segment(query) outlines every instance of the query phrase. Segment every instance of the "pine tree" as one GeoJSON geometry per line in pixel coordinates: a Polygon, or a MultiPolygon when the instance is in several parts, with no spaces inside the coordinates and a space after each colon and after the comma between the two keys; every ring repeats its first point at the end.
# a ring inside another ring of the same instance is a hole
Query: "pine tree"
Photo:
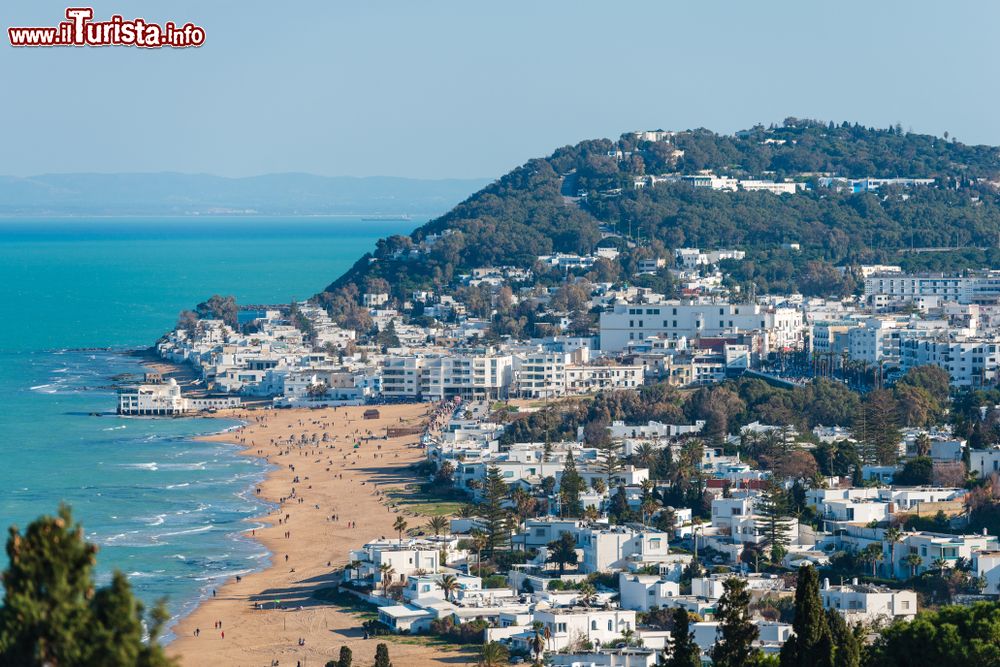
{"type": "Polygon", "coordinates": [[[690,628],[690,617],[686,609],[679,607],[673,612],[673,629],[671,633],[670,648],[670,656],[663,664],[667,667],[701,667],[700,647],[695,643],[693,633],[690,628]]]}
{"type": "Polygon", "coordinates": [[[826,612],[826,621],[829,628],[832,643],[834,647],[833,667],[861,667],[861,642],[855,632],[850,628],[842,615],[835,610],[829,608],[826,612]]]}
{"type": "Polygon", "coordinates": [[[86,667],[122,667],[131,666],[158,667],[172,665],[157,642],[158,635],[168,617],[161,604],[152,613],[149,643],[142,642],[143,607],[135,599],[124,575],[116,571],[109,587],[94,592],[93,571],[96,547],[83,539],[82,527],[74,523],[68,507],[62,506],[57,517],[44,516],[31,523],[23,535],[12,526],[7,544],[8,568],[3,574],[4,603],[0,613],[0,664],[39,667],[43,665],[80,665],[86,667]]]}
{"type": "Polygon", "coordinates": [[[751,620],[749,611],[750,595],[746,581],[732,576],[724,582],[724,592],[716,606],[715,620],[719,622],[717,642],[711,651],[713,667],[744,667],[755,664],[759,657],[759,651],[751,646],[758,636],[758,630],[751,620]]]}
{"type": "Polygon", "coordinates": [[[898,423],[898,403],[888,390],[880,389],[871,392],[861,406],[855,421],[855,432],[860,435],[859,439],[863,460],[867,463],[875,463],[881,465],[895,465],[898,458],[898,446],[902,438],[898,423]]]}
{"type": "Polygon", "coordinates": [[[565,463],[564,470],[559,483],[561,507],[561,515],[568,517],[579,517],[583,511],[580,495],[583,488],[583,480],[577,471],[572,452],[570,452],[565,463]]]}
{"type": "Polygon", "coordinates": [[[379,643],[376,648],[374,667],[392,667],[392,664],[390,660],[387,645],[384,643],[379,643]]]}
{"type": "Polygon", "coordinates": [[[830,631],[822,606],[819,590],[819,578],[815,567],[808,565],[799,569],[795,597],[795,614],[793,624],[794,635],[783,645],[780,655],[780,667],[833,667],[833,648],[830,631]]]}
{"type": "Polygon", "coordinates": [[[488,556],[492,556],[496,550],[504,548],[507,544],[509,539],[510,512],[501,505],[507,496],[507,488],[500,475],[500,470],[496,466],[492,466],[488,469],[483,488],[483,502],[481,506],[481,513],[486,523],[487,542],[486,549],[488,556]]]}
{"type": "Polygon", "coordinates": [[[772,480],[756,502],[754,506],[754,512],[761,520],[757,528],[758,535],[765,536],[765,543],[768,548],[771,562],[780,563],[786,553],[789,542],[788,533],[790,526],[788,500],[784,491],[777,483],[772,480]]]}

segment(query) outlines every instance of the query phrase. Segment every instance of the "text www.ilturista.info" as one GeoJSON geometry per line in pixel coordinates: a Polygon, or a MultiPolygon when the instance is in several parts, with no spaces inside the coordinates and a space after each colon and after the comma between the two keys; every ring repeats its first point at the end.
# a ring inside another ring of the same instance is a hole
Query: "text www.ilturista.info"
{"type": "Polygon", "coordinates": [[[109,21],[92,22],[94,14],[92,7],[67,8],[65,15],[67,20],[54,27],[9,27],[8,32],[10,44],[15,47],[94,46],[133,46],[147,48],[173,48],[200,47],[205,41],[206,33],[202,27],[189,23],[179,27],[173,22],[168,22],[163,25],[148,23],[142,18],[127,20],[119,15],[113,15],[109,21]]]}

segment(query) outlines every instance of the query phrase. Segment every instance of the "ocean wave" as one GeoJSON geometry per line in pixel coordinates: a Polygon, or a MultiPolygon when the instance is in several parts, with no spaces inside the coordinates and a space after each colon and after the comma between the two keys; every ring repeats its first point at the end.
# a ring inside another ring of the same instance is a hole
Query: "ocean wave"
{"type": "Polygon", "coordinates": [[[149,462],[147,463],[135,463],[119,464],[119,467],[133,469],[142,469],[147,470],[154,471],[158,470],[158,464],[155,462],[149,462]]]}
{"type": "Polygon", "coordinates": [[[144,525],[151,526],[155,526],[162,525],[165,521],[166,514],[159,514],[154,517],[147,523],[144,525]]]}
{"type": "Polygon", "coordinates": [[[199,533],[211,530],[213,528],[213,524],[206,524],[195,528],[158,534],[154,535],[152,539],[159,540],[166,537],[170,537],[191,534],[199,533]]]}
{"type": "Polygon", "coordinates": [[[223,571],[211,575],[200,577],[194,577],[194,581],[213,581],[223,579],[227,579],[231,577],[253,573],[255,569],[246,569],[223,571]]]}
{"type": "Polygon", "coordinates": [[[159,468],[164,470],[185,471],[205,470],[209,462],[207,461],[200,461],[202,462],[190,463],[181,463],[159,464],[159,468]]]}
{"type": "Polygon", "coordinates": [[[182,488],[190,486],[190,482],[183,482],[185,483],[171,484],[166,486],[165,489],[171,490],[172,489],[182,488]]]}
{"type": "Polygon", "coordinates": [[[110,427],[102,429],[102,431],[112,431],[126,429],[126,425],[122,425],[118,426],[110,427]]]}

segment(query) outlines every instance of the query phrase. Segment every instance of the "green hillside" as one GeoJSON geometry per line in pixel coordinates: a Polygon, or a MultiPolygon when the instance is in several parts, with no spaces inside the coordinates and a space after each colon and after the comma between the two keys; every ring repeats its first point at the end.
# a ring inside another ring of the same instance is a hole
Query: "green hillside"
{"type": "MultiPolygon", "coordinates": [[[[670,255],[670,249],[687,246],[740,248],[747,251],[747,261],[727,267],[736,282],[753,283],[758,291],[849,292],[858,287],[849,274],[841,277],[833,267],[875,262],[896,262],[913,269],[956,269],[971,266],[1000,266],[1000,191],[1000,148],[969,145],[951,139],[904,132],[900,126],[880,129],[789,118],[780,126],[760,126],[729,136],[702,129],[675,133],[668,141],[641,141],[630,133],[617,140],[592,140],[558,149],[547,158],[534,159],[471,196],[447,214],[424,225],[409,236],[381,240],[375,253],[362,259],[320,295],[324,301],[373,289],[388,289],[399,298],[416,289],[442,289],[457,275],[481,266],[532,267],[536,256],[553,252],[588,253],[599,244],[616,244],[624,251],[617,261],[600,262],[589,278],[603,280],[632,280],[637,259],[670,255]],[[635,182],[651,175],[692,175],[702,171],[732,178],[800,181],[806,188],[795,194],[699,189],[686,182],[661,182],[637,189],[635,182]],[[823,176],[847,178],[934,178],[933,186],[885,186],[874,192],[853,192],[819,185],[823,176]],[[909,253],[909,248],[951,248],[946,252],[909,253]],[[799,243],[801,250],[782,250],[782,244],[799,243]],[[602,241],[602,231],[620,235],[602,241]]],[[[668,291],[669,275],[643,276],[637,280],[668,291]]]]}

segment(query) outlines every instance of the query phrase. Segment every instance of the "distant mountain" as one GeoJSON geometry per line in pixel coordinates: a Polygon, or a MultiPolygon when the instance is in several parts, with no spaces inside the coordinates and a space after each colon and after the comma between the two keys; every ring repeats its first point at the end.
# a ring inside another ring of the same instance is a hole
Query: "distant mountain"
{"type": "MultiPolygon", "coordinates": [[[[619,258],[576,273],[597,281],[625,281],[669,292],[674,283],[667,270],[675,247],[743,248],[747,261],[726,265],[733,281],[746,290],[830,295],[851,293],[859,287],[855,274],[834,268],[889,261],[914,270],[949,270],[988,266],[1000,269],[1000,148],[965,144],[950,139],[906,132],[899,126],[881,129],[852,124],[789,118],[782,125],[758,126],[729,136],[705,130],[627,133],[616,140],[598,139],[560,148],[547,157],[533,159],[480,190],[442,216],[415,230],[410,236],[387,238],[318,296],[322,304],[347,303],[368,289],[391,290],[400,300],[415,289],[440,289],[460,274],[481,266],[532,267],[537,256],[557,252],[588,254],[599,244],[619,247],[619,258]],[[908,187],[907,182],[883,183],[860,192],[845,179],[933,179],[932,184],[908,187]],[[696,186],[695,176],[709,173],[743,183],[733,191],[696,186]],[[794,181],[795,194],[776,194],[751,187],[760,181],[794,181]],[[669,264],[655,274],[636,275],[639,260],[656,256],[669,264]]],[[[553,283],[564,275],[539,276],[553,283]]]]}
{"type": "Polygon", "coordinates": [[[0,215],[174,215],[249,212],[263,214],[353,214],[394,215],[444,212],[470,194],[488,183],[488,179],[459,179],[427,180],[391,177],[328,177],[296,173],[273,174],[243,178],[228,178],[204,174],[164,173],[131,174],[51,174],[22,178],[0,176],[0,215]]]}

